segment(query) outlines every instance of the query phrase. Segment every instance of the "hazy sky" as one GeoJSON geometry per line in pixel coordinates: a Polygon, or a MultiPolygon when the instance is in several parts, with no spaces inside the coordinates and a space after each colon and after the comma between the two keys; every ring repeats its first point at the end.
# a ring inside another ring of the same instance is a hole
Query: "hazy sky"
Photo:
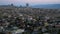
{"type": "Polygon", "coordinates": [[[12,3],[16,5],[23,5],[27,3],[31,4],[29,5],[41,4],[60,4],[60,0],[0,0],[0,5],[3,4],[1,5],[6,4],[11,4],[12,3]]]}

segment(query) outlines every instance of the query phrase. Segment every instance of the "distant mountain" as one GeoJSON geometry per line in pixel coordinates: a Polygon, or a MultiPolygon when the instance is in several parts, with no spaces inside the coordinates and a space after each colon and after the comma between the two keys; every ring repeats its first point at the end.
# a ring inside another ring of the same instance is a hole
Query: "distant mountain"
{"type": "Polygon", "coordinates": [[[31,6],[34,8],[59,8],[60,10],[60,4],[47,4],[45,5],[39,5],[31,6]]]}
{"type": "Polygon", "coordinates": [[[0,9],[2,7],[15,7],[17,6],[6,5],[0,5],[0,9]]]}

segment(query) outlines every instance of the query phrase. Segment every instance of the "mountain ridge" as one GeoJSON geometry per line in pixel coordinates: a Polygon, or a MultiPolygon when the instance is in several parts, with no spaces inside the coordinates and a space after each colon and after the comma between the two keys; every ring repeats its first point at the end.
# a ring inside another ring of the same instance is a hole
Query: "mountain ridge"
{"type": "Polygon", "coordinates": [[[42,5],[38,4],[40,5],[35,5],[31,7],[36,8],[59,8],[60,10],[60,4],[48,4],[44,5],[46,4],[42,5]]]}

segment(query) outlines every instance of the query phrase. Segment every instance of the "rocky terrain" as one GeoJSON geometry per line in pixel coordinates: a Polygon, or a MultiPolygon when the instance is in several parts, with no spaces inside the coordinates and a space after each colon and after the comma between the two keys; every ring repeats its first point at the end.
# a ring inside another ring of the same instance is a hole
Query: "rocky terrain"
{"type": "Polygon", "coordinates": [[[15,16],[22,14],[26,16],[26,15],[33,16],[42,16],[40,15],[44,16],[55,17],[56,17],[60,16],[60,9],[49,9],[37,8],[0,8],[0,16],[1,14],[6,15],[4,14],[11,15],[17,15],[15,16]]]}
{"type": "Polygon", "coordinates": [[[59,31],[60,33],[59,29],[60,31],[60,9],[51,9],[37,8],[33,8],[29,7],[25,8],[11,7],[1,7],[0,10],[0,34],[3,34],[1,33],[6,34],[60,34],[59,31]]]}

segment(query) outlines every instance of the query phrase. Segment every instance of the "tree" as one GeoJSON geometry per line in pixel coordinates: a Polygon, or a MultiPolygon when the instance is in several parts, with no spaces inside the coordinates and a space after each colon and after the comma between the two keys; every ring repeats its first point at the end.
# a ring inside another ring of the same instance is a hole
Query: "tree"
{"type": "Polygon", "coordinates": [[[26,7],[29,7],[29,5],[30,4],[26,3],[26,7]]]}
{"type": "Polygon", "coordinates": [[[19,6],[22,7],[22,5],[19,6]]]}
{"type": "Polygon", "coordinates": [[[10,5],[13,6],[13,4],[10,5]]]}

